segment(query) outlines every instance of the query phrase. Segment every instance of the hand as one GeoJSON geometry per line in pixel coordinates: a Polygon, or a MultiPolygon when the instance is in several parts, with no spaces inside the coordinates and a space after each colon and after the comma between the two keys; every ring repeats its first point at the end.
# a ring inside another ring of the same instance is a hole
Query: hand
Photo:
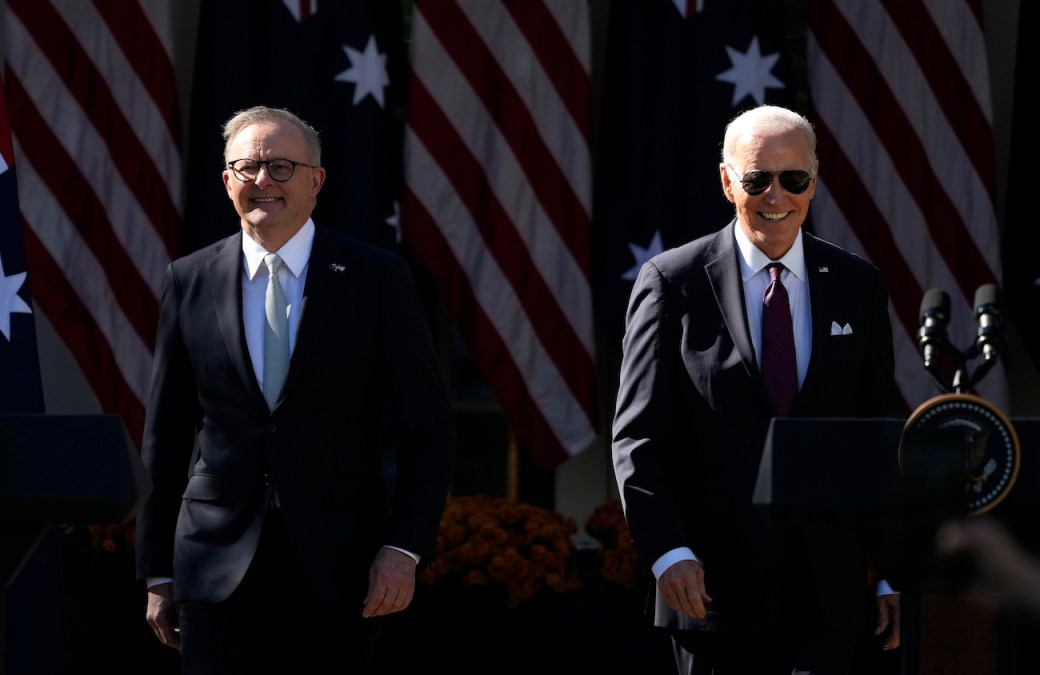
{"type": "Polygon", "coordinates": [[[900,647],[901,637],[900,621],[901,615],[899,594],[885,594],[877,597],[877,609],[878,621],[873,634],[880,636],[887,633],[882,642],[882,648],[887,651],[900,647]]]}
{"type": "Polygon", "coordinates": [[[146,621],[152,628],[160,642],[169,647],[179,650],[180,644],[179,628],[177,626],[177,611],[172,595],[172,583],[164,583],[151,587],[148,591],[146,611],[146,621]]]}
{"type": "Polygon", "coordinates": [[[963,556],[969,564],[967,578],[960,580],[968,583],[968,596],[981,606],[997,609],[1004,608],[1021,608],[1040,616],[1040,562],[1016,541],[1013,535],[997,520],[983,515],[960,520],[951,520],[941,525],[937,532],[936,543],[938,552],[947,556],[963,556]]]}
{"type": "Polygon", "coordinates": [[[403,552],[383,546],[378,552],[369,570],[369,586],[362,613],[362,617],[380,616],[403,610],[411,603],[415,591],[416,561],[403,552]]]}
{"type": "Polygon", "coordinates": [[[705,602],[710,603],[713,599],[707,594],[704,580],[705,574],[703,566],[700,562],[689,560],[682,560],[668,567],[658,580],[658,587],[666,603],[674,610],[684,612],[697,619],[705,618],[706,614],[705,602]]]}

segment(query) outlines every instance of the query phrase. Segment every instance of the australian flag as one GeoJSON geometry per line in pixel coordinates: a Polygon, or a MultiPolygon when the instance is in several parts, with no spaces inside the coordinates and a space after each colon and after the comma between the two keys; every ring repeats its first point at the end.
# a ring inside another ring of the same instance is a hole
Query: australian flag
{"type": "Polygon", "coordinates": [[[12,140],[4,94],[0,88],[0,413],[42,413],[44,409],[34,320],[22,237],[21,218],[18,204],[12,140]]]}
{"type": "Polygon", "coordinates": [[[201,3],[190,124],[184,245],[188,252],[236,231],[241,227],[220,178],[223,167],[222,124],[239,110],[259,105],[287,108],[316,128],[322,140],[322,164],[327,170],[327,178],[313,215],[316,223],[389,248],[401,242],[397,222],[398,200],[402,182],[401,157],[404,117],[403,93],[407,70],[401,3],[384,0],[226,0],[201,3]],[[226,28],[236,26],[233,35],[226,28]]]}
{"type": "MultiPolygon", "coordinates": [[[[0,86],[0,414],[43,414],[44,407],[35,327],[18,202],[12,139],[4,91],[0,86]]],[[[11,580],[3,579],[5,585],[0,641],[8,647],[0,652],[0,669],[4,672],[23,672],[56,673],[66,666],[69,658],[67,619],[65,612],[63,579],[61,574],[59,540],[49,530],[22,563],[21,570],[11,580]]]]}
{"type": "Polygon", "coordinates": [[[594,252],[597,319],[604,338],[601,361],[619,353],[625,307],[634,279],[642,263],[654,254],[721,228],[734,216],[734,207],[724,198],[718,168],[725,125],[740,112],[764,103],[795,107],[795,91],[801,88],[792,79],[786,39],[785,3],[766,0],[615,0],[610,5],[594,193],[594,252]]]}

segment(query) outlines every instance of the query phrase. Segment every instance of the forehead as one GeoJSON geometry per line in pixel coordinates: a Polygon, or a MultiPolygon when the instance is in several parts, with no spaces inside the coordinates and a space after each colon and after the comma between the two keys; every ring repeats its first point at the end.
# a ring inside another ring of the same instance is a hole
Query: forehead
{"type": "Polygon", "coordinates": [[[801,167],[808,164],[811,158],[808,140],[802,130],[794,128],[783,130],[765,130],[749,131],[737,137],[733,153],[744,161],[746,170],[749,166],[767,169],[783,169],[801,167]]]}
{"type": "Polygon", "coordinates": [[[230,141],[230,147],[246,151],[257,151],[261,157],[265,155],[274,156],[283,156],[288,153],[297,154],[305,152],[307,144],[303,132],[289,123],[265,122],[249,125],[242,128],[230,141]]]}

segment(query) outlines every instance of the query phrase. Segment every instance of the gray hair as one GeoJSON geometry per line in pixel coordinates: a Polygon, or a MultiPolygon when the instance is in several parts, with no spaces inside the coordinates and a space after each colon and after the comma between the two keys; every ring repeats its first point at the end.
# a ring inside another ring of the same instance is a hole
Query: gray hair
{"type": "Polygon", "coordinates": [[[734,159],[733,154],[737,140],[743,134],[753,128],[757,129],[781,132],[798,129],[805,134],[813,169],[817,163],[817,139],[813,124],[803,115],[783,107],[770,105],[762,105],[743,112],[733,119],[726,127],[722,151],[722,163],[731,164],[734,159]]]}
{"type": "Polygon", "coordinates": [[[295,126],[302,132],[313,156],[307,159],[317,165],[321,164],[321,143],[318,132],[309,124],[293,113],[285,109],[265,106],[256,106],[237,112],[223,124],[222,129],[223,138],[225,142],[225,162],[232,160],[228,155],[232,140],[245,128],[254,124],[275,123],[285,123],[295,126]]]}

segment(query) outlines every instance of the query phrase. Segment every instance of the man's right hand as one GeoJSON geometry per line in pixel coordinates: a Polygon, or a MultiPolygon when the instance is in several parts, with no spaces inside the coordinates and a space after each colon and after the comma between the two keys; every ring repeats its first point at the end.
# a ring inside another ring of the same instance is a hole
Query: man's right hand
{"type": "Polygon", "coordinates": [[[697,619],[703,619],[706,615],[705,603],[710,603],[713,599],[707,594],[704,579],[705,574],[703,566],[700,562],[689,560],[682,560],[668,567],[658,580],[658,587],[666,603],[674,610],[684,612],[697,619]]]}
{"type": "Polygon", "coordinates": [[[163,583],[149,588],[146,612],[146,619],[158,638],[164,645],[179,650],[180,644],[179,628],[177,628],[177,611],[172,595],[173,583],[163,583]]]}

